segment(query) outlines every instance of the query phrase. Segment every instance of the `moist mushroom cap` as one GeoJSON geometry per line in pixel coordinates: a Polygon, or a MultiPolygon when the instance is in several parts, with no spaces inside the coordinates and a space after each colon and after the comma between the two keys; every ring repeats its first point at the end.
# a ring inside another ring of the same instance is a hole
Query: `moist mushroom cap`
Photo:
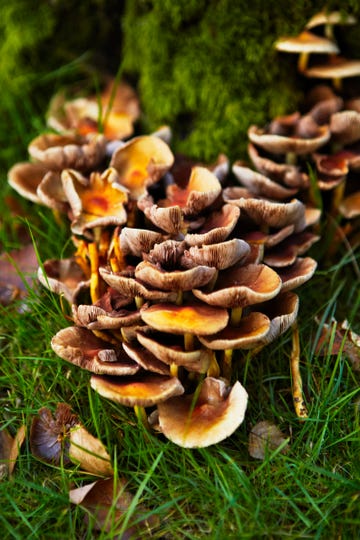
{"type": "Polygon", "coordinates": [[[158,405],[159,419],[159,426],[163,434],[174,443],[185,448],[206,447],[219,442],[231,435],[243,421],[247,404],[247,393],[238,380],[230,390],[223,380],[207,377],[204,381],[198,397],[191,395],[171,399],[158,405]]]}
{"type": "Polygon", "coordinates": [[[272,342],[290,328],[295,321],[297,317],[299,306],[299,297],[294,293],[290,291],[286,292],[282,292],[276,297],[268,302],[257,306],[257,309],[262,309],[260,310],[270,318],[270,327],[268,332],[261,340],[262,344],[266,345],[272,342]]]}
{"type": "Polygon", "coordinates": [[[72,307],[74,322],[80,326],[84,326],[91,330],[114,330],[119,329],[125,326],[132,326],[140,322],[141,319],[139,311],[132,311],[124,309],[119,309],[108,312],[100,307],[95,305],[81,305],[77,306],[73,305],[72,307]]]}
{"type": "Polygon", "coordinates": [[[153,248],[155,244],[159,243],[165,240],[165,236],[158,232],[152,231],[145,229],[132,228],[128,227],[123,227],[120,234],[120,244],[122,252],[125,255],[130,253],[140,258],[144,253],[148,253],[153,248]]]}
{"type": "Polygon", "coordinates": [[[257,346],[267,334],[270,328],[270,321],[268,317],[262,313],[258,312],[253,312],[249,315],[242,318],[236,326],[229,325],[218,333],[207,336],[199,336],[199,340],[208,348],[217,350],[236,349],[250,349],[257,346]]]}
{"type": "MultiPolygon", "coordinates": [[[[346,110],[335,113],[331,116],[330,123],[330,128],[332,137],[335,141],[345,145],[351,144],[357,142],[360,138],[360,113],[356,111],[350,110],[346,110]]],[[[359,73],[360,76],[360,70],[359,73]]]]}
{"type": "Polygon", "coordinates": [[[127,343],[123,343],[123,347],[128,356],[131,358],[145,370],[163,375],[170,375],[170,370],[168,365],[159,359],[151,352],[134,341],[132,344],[127,343]]]}
{"type": "Polygon", "coordinates": [[[258,173],[247,167],[241,166],[239,161],[234,163],[232,170],[239,182],[250,190],[253,194],[263,196],[272,199],[280,200],[292,197],[297,192],[297,188],[287,188],[271,180],[262,174],[258,173]]]}
{"type": "Polygon", "coordinates": [[[195,287],[200,287],[206,285],[214,276],[216,272],[215,268],[203,265],[199,265],[186,270],[174,270],[168,272],[147,261],[143,261],[138,264],[135,270],[135,274],[136,278],[154,287],[167,291],[188,291],[195,287]]]}
{"type": "Polygon", "coordinates": [[[308,31],[303,31],[298,36],[292,37],[283,37],[277,40],[275,44],[275,49],[283,52],[300,53],[311,53],[330,54],[334,54],[339,52],[337,45],[332,41],[326,38],[318,36],[308,31]]]}
{"type": "Polygon", "coordinates": [[[133,406],[137,405],[146,407],[155,405],[172,397],[181,395],[185,391],[179,380],[175,377],[170,377],[146,372],[142,372],[135,377],[106,377],[97,375],[93,375],[90,380],[91,387],[104,397],[118,403],[128,406],[133,406]]]}
{"type": "Polygon", "coordinates": [[[224,204],[219,211],[212,212],[202,225],[200,229],[193,233],[187,233],[184,239],[187,244],[191,246],[195,245],[199,245],[219,243],[225,241],[235,227],[240,215],[240,209],[230,204],[224,204]]]}
{"type": "Polygon", "coordinates": [[[113,345],[97,337],[90,331],[84,328],[74,326],[60,330],[52,339],[51,346],[55,353],[63,359],[77,366],[92,372],[97,373],[122,376],[135,374],[140,369],[139,365],[129,358],[121,348],[115,349],[113,345]]]}
{"type": "Polygon", "coordinates": [[[229,318],[227,310],[223,308],[217,308],[201,303],[177,306],[172,304],[155,304],[149,307],[145,307],[141,308],[141,315],[144,322],[153,328],[160,331],[178,334],[188,333],[198,335],[208,335],[217,332],[226,326],[229,318]]]}
{"type": "Polygon", "coordinates": [[[332,79],[339,78],[344,78],[358,76],[360,75],[360,60],[348,60],[343,58],[337,57],[339,58],[333,58],[326,64],[314,66],[305,70],[303,73],[306,76],[310,78],[328,78],[332,79]]]}
{"type": "MultiPolygon", "coordinates": [[[[281,289],[281,280],[278,274],[273,270],[267,266],[262,264],[250,264],[243,267],[234,267],[221,272],[215,285],[213,291],[209,292],[197,289],[193,289],[193,294],[202,301],[214,306],[220,306],[228,308],[239,307],[243,307],[261,302],[273,298],[281,289]]],[[[209,332],[200,335],[208,335],[216,332],[209,332]]]]}
{"type": "MultiPolygon", "coordinates": [[[[181,259],[181,262],[184,267],[198,267],[194,265],[206,265],[221,270],[234,265],[246,259],[250,252],[250,247],[245,241],[237,238],[221,243],[207,245],[200,247],[196,246],[192,246],[189,250],[185,250],[184,254],[181,259]]],[[[191,289],[199,287],[194,282],[191,289]]]]}
{"type": "Polygon", "coordinates": [[[311,138],[291,137],[287,137],[268,133],[264,130],[254,125],[249,127],[248,132],[248,136],[251,142],[257,145],[268,152],[274,154],[284,154],[292,152],[298,155],[302,155],[314,152],[319,147],[327,143],[331,134],[328,125],[319,126],[317,135],[311,138]]]}
{"type": "Polygon", "coordinates": [[[48,167],[40,163],[21,162],[14,165],[8,172],[8,182],[12,188],[25,198],[37,204],[44,204],[37,193],[37,189],[40,183],[48,171],[48,167]]]}
{"type": "Polygon", "coordinates": [[[282,269],[278,269],[277,271],[282,281],[282,292],[294,289],[300,286],[311,278],[315,272],[317,265],[316,261],[310,257],[302,258],[298,257],[294,264],[288,267],[282,269]]]}

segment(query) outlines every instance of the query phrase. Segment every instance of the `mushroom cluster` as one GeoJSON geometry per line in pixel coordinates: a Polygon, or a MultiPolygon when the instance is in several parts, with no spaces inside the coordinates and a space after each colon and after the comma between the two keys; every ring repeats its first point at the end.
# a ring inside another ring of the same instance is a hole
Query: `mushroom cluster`
{"type": "Polygon", "coordinates": [[[245,167],[235,164],[233,170],[238,178],[243,177],[246,188],[224,184],[229,162],[222,156],[215,168],[197,164],[184,168],[163,139],[169,130],[163,129],[152,135],[139,136],[123,141],[94,131],[94,125],[84,134],[84,116],[73,113],[86,107],[64,102],[65,120],[55,125],[68,131],[42,135],[29,144],[31,162],[16,165],[9,171],[9,183],[20,193],[34,202],[39,202],[68,217],[75,251],[69,259],[47,260],[37,274],[44,287],[64,296],[71,306],[73,326],[60,330],[52,339],[51,346],[58,356],[91,373],[90,386],[104,397],[126,406],[134,407],[139,418],[177,444],[186,447],[202,447],[219,442],[231,434],[243,422],[248,396],[241,382],[233,380],[233,351],[263,348],[295,323],[299,301],[293,290],[311,277],[317,264],[309,257],[300,257],[318,238],[305,229],[319,219],[319,213],[294,197],[296,188],[284,188],[245,167]]]}

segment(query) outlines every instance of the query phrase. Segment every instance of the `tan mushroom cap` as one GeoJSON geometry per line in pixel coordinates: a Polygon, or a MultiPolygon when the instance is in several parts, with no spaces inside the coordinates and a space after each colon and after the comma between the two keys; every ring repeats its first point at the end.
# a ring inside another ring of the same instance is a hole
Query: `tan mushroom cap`
{"type": "Polygon", "coordinates": [[[335,141],[345,145],[354,143],[360,140],[360,113],[356,111],[350,110],[346,110],[335,113],[331,116],[330,123],[330,127],[332,138],[335,141]]]}
{"type": "Polygon", "coordinates": [[[170,149],[166,143],[158,137],[149,135],[134,138],[114,152],[109,166],[114,168],[118,171],[120,179],[120,183],[128,189],[132,199],[136,200],[144,194],[147,186],[159,180],[170,168],[174,161],[174,157],[170,149]]]}
{"type": "MultiPolygon", "coordinates": [[[[215,269],[222,270],[234,265],[240,261],[244,262],[250,252],[250,246],[242,239],[235,238],[231,240],[217,244],[205,245],[201,247],[195,246],[190,247],[189,250],[185,250],[184,254],[181,259],[181,262],[184,267],[191,267],[195,265],[206,265],[215,269]]],[[[195,281],[191,289],[203,286],[201,285],[195,285],[195,281]]]]}
{"type": "Polygon", "coordinates": [[[196,230],[196,232],[187,233],[184,239],[187,244],[191,246],[195,245],[199,245],[219,243],[225,241],[235,227],[240,215],[240,209],[234,205],[228,204],[224,204],[220,210],[212,212],[202,225],[200,229],[196,230]]]}
{"type": "Polygon", "coordinates": [[[132,359],[144,369],[151,372],[157,373],[163,375],[170,375],[170,370],[169,366],[160,359],[159,359],[147,349],[143,347],[135,342],[131,343],[123,343],[123,348],[129,357],[132,359]]]}
{"type": "Polygon", "coordinates": [[[62,170],[66,168],[73,168],[79,170],[85,170],[94,169],[102,160],[105,156],[106,146],[106,141],[104,135],[95,135],[87,137],[83,137],[78,135],[60,135],[49,133],[38,136],[28,145],[28,150],[31,157],[43,164],[52,170],[62,170]]]}
{"type": "Polygon", "coordinates": [[[206,304],[198,303],[178,306],[171,304],[155,304],[149,307],[145,306],[141,309],[141,315],[144,322],[148,325],[157,330],[177,334],[181,334],[188,333],[198,335],[208,335],[219,331],[227,325],[229,317],[227,310],[223,308],[218,308],[212,307],[206,304]]]}
{"type": "Polygon", "coordinates": [[[82,291],[89,288],[90,281],[88,276],[85,275],[83,270],[78,264],[74,258],[67,258],[58,260],[52,259],[45,261],[42,268],[39,268],[38,273],[38,278],[41,284],[46,288],[57,294],[63,294],[66,300],[70,303],[75,303],[77,298],[82,291]]]}
{"type": "Polygon", "coordinates": [[[235,162],[232,169],[234,174],[241,184],[248,188],[254,195],[258,195],[273,199],[280,200],[290,198],[297,192],[297,188],[287,188],[271,180],[267,177],[239,164],[242,162],[235,162]]]}
{"type": "Polygon", "coordinates": [[[100,267],[99,272],[104,281],[113,288],[118,291],[123,295],[129,297],[140,297],[147,300],[158,301],[165,301],[167,302],[176,301],[177,295],[177,291],[170,291],[158,290],[144,284],[136,279],[119,273],[115,273],[108,269],[109,268],[100,267]]]}
{"type": "MultiPolygon", "coordinates": [[[[140,311],[132,311],[124,309],[119,309],[109,312],[95,305],[81,305],[77,306],[73,305],[72,308],[74,322],[80,326],[84,326],[91,330],[114,330],[119,329],[125,326],[132,326],[141,322],[140,311]]],[[[128,303],[132,301],[129,299],[128,303]]]]}
{"type": "Polygon", "coordinates": [[[322,25],[336,25],[338,24],[343,25],[347,25],[356,24],[357,20],[354,16],[350,14],[346,14],[340,11],[334,11],[330,12],[322,11],[313,16],[308,22],[304,28],[310,29],[322,25]]]}
{"type": "Polygon", "coordinates": [[[44,204],[49,207],[60,212],[64,213],[68,212],[69,208],[69,204],[65,193],[63,187],[61,180],[61,176],[59,171],[48,171],[44,176],[39,185],[37,189],[37,194],[42,204],[44,204]]]}
{"type": "Polygon", "coordinates": [[[178,234],[180,230],[184,228],[184,216],[183,212],[179,206],[171,206],[167,208],[163,208],[158,206],[149,195],[145,195],[138,200],[138,208],[143,211],[147,219],[152,222],[155,226],[164,231],[171,234],[178,234]]]}
{"type": "Polygon", "coordinates": [[[299,297],[294,293],[289,291],[287,292],[282,292],[273,299],[258,306],[257,309],[262,309],[260,310],[270,318],[270,327],[268,333],[262,338],[261,342],[265,345],[270,343],[289,329],[295,321],[297,317],[299,306],[299,297]]]}
{"type": "Polygon", "coordinates": [[[131,407],[137,405],[145,407],[149,407],[167,400],[172,397],[180,395],[184,393],[184,389],[179,380],[175,377],[170,377],[162,375],[144,372],[134,377],[106,377],[97,375],[93,375],[90,380],[91,387],[95,390],[102,396],[115,402],[131,407]]]}
{"type": "Polygon", "coordinates": [[[136,334],[139,342],[163,362],[169,365],[173,364],[184,367],[189,371],[202,373],[206,373],[210,365],[210,357],[209,352],[205,349],[200,349],[189,351],[184,350],[184,340],[182,335],[173,335],[166,333],[152,331],[150,332],[145,328],[138,330],[136,334]]]}
{"type": "Polygon", "coordinates": [[[128,227],[123,227],[120,234],[120,244],[123,255],[130,254],[140,257],[145,253],[147,253],[153,248],[155,244],[159,243],[167,239],[167,237],[157,232],[145,229],[132,228],[128,227]]]}
{"type": "Polygon", "coordinates": [[[277,245],[270,250],[266,251],[264,257],[264,262],[270,266],[273,267],[279,268],[291,265],[295,262],[298,255],[301,255],[308,251],[313,244],[320,240],[320,236],[314,234],[306,231],[290,236],[281,243],[277,245]]]}
{"type": "Polygon", "coordinates": [[[343,200],[339,206],[339,210],[343,217],[350,219],[357,218],[360,214],[360,190],[347,197],[343,200]]]}
{"type": "Polygon", "coordinates": [[[194,266],[193,268],[182,270],[177,270],[167,271],[148,261],[143,261],[138,264],[135,270],[135,275],[137,279],[153,287],[157,287],[161,290],[168,291],[188,291],[194,287],[200,287],[209,283],[216,273],[216,268],[203,265],[194,266]]]}
{"type": "Polygon", "coordinates": [[[130,359],[120,347],[116,350],[113,345],[97,337],[90,331],[84,328],[73,326],[61,330],[51,339],[51,346],[55,353],[63,359],[83,369],[96,373],[121,376],[132,375],[138,372],[140,367],[137,363],[130,359]]]}
{"type": "Polygon", "coordinates": [[[257,171],[264,175],[274,180],[283,182],[285,186],[292,188],[301,188],[308,187],[309,183],[309,178],[307,174],[301,172],[300,167],[294,165],[283,163],[279,163],[261,155],[260,156],[259,149],[253,144],[249,142],[248,149],[248,154],[257,171]]]}
{"type": "Polygon", "coordinates": [[[273,154],[279,154],[294,153],[297,155],[303,155],[311,153],[328,142],[331,134],[328,125],[319,126],[317,135],[311,138],[291,137],[287,137],[268,133],[264,130],[254,125],[249,127],[248,134],[250,141],[266,151],[273,154]]]}
{"type": "Polygon", "coordinates": [[[308,31],[303,31],[298,36],[290,37],[283,37],[277,40],[275,44],[276,50],[293,53],[307,53],[330,54],[334,54],[339,52],[337,45],[332,41],[326,38],[318,36],[308,31]]]}
{"type": "Polygon", "coordinates": [[[328,63],[321,65],[314,66],[305,70],[303,74],[310,78],[342,79],[343,78],[351,77],[360,76],[360,60],[349,60],[342,58],[332,58],[328,63]]]}
{"type": "Polygon", "coordinates": [[[44,204],[38,194],[37,190],[40,183],[48,171],[48,167],[39,163],[21,162],[14,165],[8,172],[8,182],[13,189],[23,197],[35,203],[44,204]]]}
{"type": "Polygon", "coordinates": [[[189,181],[184,189],[175,184],[169,185],[166,191],[167,195],[166,199],[159,201],[159,206],[166,207],[179,206],[183,211],[185,215],[195,215],[202,211],[213,203],[221,193],[221,184],[214,174],[204,167],[195,166],[192,169],[189,181]]]}
{"type": "Polygon", "coordinates": [[[303,258],[298,257],[294,264],[288,267],[282,268],[277,269],[277,272],[281,278],[282,282],[282,292],[288,291],[296,288],[300,286],[311,278],[314,274],[317,267],[317,262],[313,259],[309,257],[303,258]]]}
{"type": "Polygon", "coordinates": [[[318,102],[310,109],[309,114],[314,120],[318,125],[326,124],[330,122],[331,115],[339,111],[343,108],[344,104],[344,100],[339,97],[334,95],[333,97],[318,102]]]}
{"type": "MultiPolygon", "coordinates": [[[[279,275],[273,270],[267,266],[262,264],[251,264],[241,267],[235,267],[222,271],[219,276],[214,288],[210,293],[199,289],[193,289],[193,293],[196,297],[212,306],[220,306],[228,308],[243,307],[265,301],[274,297],[280,291],[282,284],[279,275]]],[[[208,335],[223,329],[221,328],[213,332],[208,332],[200,335],[208,335]]]]}
{"type": "Polygon", "coordinates": [[[346,152],[338,152],[335,154],[320,154],[316,153],[312,155],[315,162],[318,173],[326,175],[327,179],[329,177],[335,179],[343,179],[347,175],[349,170],[348,163],[346,156],[346,152]]]}
{"type": "Polygon", "coordinates": [[[199,340],[208,348],[217,350],[236,349],[250,349],[257,346],[263,338],[265,338],[270,328],[270,321],[268,317],[262,313],[258,312],[252,312],[247,316],[243,317],[236,326],[229,325],[218,333],[207,336],[199,336],[199,340]]]}
{"type": "Polygon", "coordinates": [[[223,380],[207,377],[204,381],[197,400],[195,395],[189,395],[178,398],[173,398],[158,405],[159,419],[159,426],[162,432],[168,439],[184,448],[205,447],[218,443],[231,435],[240,425],[244,418],[248,396],[246,391],[238,381],[230,389],[223,380]]]}
{"type": "Polygon", "coordinates": [[[226,201],[239,207],[252,220],[259,225],[265,225],[279,229],[293,224],[295,232],[303,230],[305,226],[305,206],[299,199],[293,199],[289,202],[276,202],[258,198],[245,196],[240,188],[233,187],[224,189],[223,196],[226,201]]]}
{"type": "Polygon", "coordinates": [[[256,245],[261,246],[265,246],[268,248],[275,246],[291,235],[294,231],[294,225],[289,225],[285,227],[274,233],[270,234],[264,233],[258,230],[251,231],[243,233],[243,237],[252,247],[256,245]]]}

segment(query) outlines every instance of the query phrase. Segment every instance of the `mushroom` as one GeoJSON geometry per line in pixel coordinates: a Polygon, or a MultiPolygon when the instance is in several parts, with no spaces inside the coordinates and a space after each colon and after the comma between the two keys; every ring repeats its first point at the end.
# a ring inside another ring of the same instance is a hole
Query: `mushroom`
{"type": "Polygon", "coordinates": [[[247,393],[238,380],[231,389],[223,380],[207,377],[202,384],[199,394],[188,395],[174,398],[158,404],[159,426],[162,433],[171,441],[185,448],[206,447],[219,442],[231,435],[242,423],[247,405],[247,393]]]}
{"type": "Polygon", "coordinates": [[[135,275],[137,279],[144,283],[153,287],[157,287],[161,290],[168,291],[188,291],[195,287],[201,287],[210,282],[216,273],[216,268],[203,265],[194,266],[189,269],[181,270],[183,269],[166,271],[161,267],[148,261],[143,261],[138,264],[135,270],[135,275]]]}
{"type": "MultiPolygon", "coordinates": [[[[200,265],[204,265],[221,270],[229,267],[246,260],[250,252],[250,247],[245,241],[237,238],[218,244],[203,245],[203,247],[193,246],[186,250],[185,251],[181,258],[181,262],[184,267],[197,268],[201,267],[200,265]]],[[[192,288],[197,288],[194,281],[192,288]]]]}
{"type": "Polygon", "coordinates": [[[120,234],[120,241],[121,249],[124,255],[131,254],[137,257],[142,257],[143,253],[147,253],[157,244],[167,239],[165,236],[157,232],[145,229],[141,229],[126,227],[122,227],[120,234]]]}
{"type": "Polygon", "coordinates": [[[360,112],[349,110],[345,110],[332,114],[330,122],[330,128],[332,140],[344,146],[346,145],[350,145],[360,140],[360,112]]]}
{"type": "Polygon", "coordinates": [[[289,291],[287,292],[282,292],[274,298],[269,301],[259,305],[257,305],[257,309],[261,310],[262,313],[270,319],[270,327],[267,333],[260,340],[262,345],[266,345],[273,342],[276,338],[286,332],[295,322],[298,314],[299,304],[299,297],[294,293],[289,291]]]}
{"type": "Polygon", "coordinates": [[[283,292],[294,289],[300,286],[311,278],[315,272],[317,265],[316,261],[310,257],[302,258],[298,257],[292,265],[284,268],[278,268],[277,272],[280,277],[282,281],[282,285],[281,290],[283,292]]]}
{"type": "Polygon", "coordinates": [[[306,231],[290,236],[282,242],[274,247],[270,250],[267,250],[264,256],[264,263],[269,265],[269,266],[278,268],[288,266],[294,263],[298,255],[302,255],[316,242],[320,240],[319,236],[306,231]]]}
{"type": "Polygon", "coordinates": [[[240,215],[240,209],[230,204],[224,204],[220,210],[214,211],[209,215],[199,229],[194,232],[189,232],[184,236],[185,243],[191,246],[196,245],[212,244],[217,243],[224,242],[231,233],[236,225],[237,222],[240,215]]]}
{"type": "Polygon", "coordinates": [[[297,190],[296,188],[289,188],[282,186],[263,175],[258,173],[247,167],[242,166],[240,161],[234,163],[232,170],[234,174],[241,184],[248,188],[250,192],[257,196],[261,196],[272,199],[280,200],[289,198],[296,194],[297,190]]]}
{"type": "Polygon", "coordinates": [[[40,163],[21,162],[14,165],[8,172],[8,182],[12,188],[16,191],[23,197],[35,203],[41,204],[42,202],[37,191],[38,187],[45,175],[48,171],[48,167],[40,163]]]}
{"type": "Polygon", "coordinates": [[[302,74],[304,72],[307,66],[309,56],[311,53],[322,54],[335,54],[339,52],[339,50],[335,42],[329,39],[319,36],[307,31],[303,31],[298,36],[292,37],[283,37],[277,40],[275,44],[276,50],[284,52],[299,54],[298,69],[302,74]]]}
{"type": "Polygon", "coordinates": [[[311,78],[332,79],[334,87],[336,90],[340,91],[342,86],[342,79],[352,77],[356,77],[360,76],[360,60],[349,60],[339,57],[331,57],[326,64],[313,66],[305,70],[303,73],[306,77],[311,78]]]}
{"type": "Polygon", "coordinates": [[[55,259],[50,259],[44,262],[43,266],[38,269],[38,279],[43,286],[55,293],[64,295],[65,299],[71,304],[76,303],[82,292],[87,291],[90,285],[90,276],[85,273],[83,267],[79,265],[74,257],[59,260],[55,259]]]}
{"type": "Polygon", "coordinates": [[[313,16],[308,22],[305,27],[307,29],[312,29],[316,27],[324,25],[325,27],[325,35],[328,39],[332,40],[334,38],[333,33],[333,25],[349,25],[354,24],[357,22],[356,18],[352,15],[343,13],[342,11],[334,11],[330,12],[322,11],[313,16]]]}
{"type": "Polygon", "coordinates": [[[360,190],[347,197],[341,202],[339,206],[339,210],[342,216],[348,219],[354,219],[360,215],[360,190]]]}

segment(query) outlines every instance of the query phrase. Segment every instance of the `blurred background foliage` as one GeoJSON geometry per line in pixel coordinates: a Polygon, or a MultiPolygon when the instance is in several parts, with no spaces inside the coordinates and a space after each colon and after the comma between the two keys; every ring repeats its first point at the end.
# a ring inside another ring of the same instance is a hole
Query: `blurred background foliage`
{"type": "MultiPolygon", "coordinates": [[[[280,35],[294,35],[301,31],[309,18],[322,8],[339,9],[360,17],[360,2],[356,0],[330,1],[323,5],[316,0],[300,0],[294,3],[283,0],[237,0],[179,0],[175,2],[168,0],[91,0],[87,2],[48,0],[14,0],[0,6],[0,79],[2,83],[1,119],[8,127],[6,140],[0,140],[0,165],[6,167],[9,146],[17,145],[24,158],[25,144],[44,126],[34,125],[32,110],[45,111],[49,100],[55,91],[69,83],[89,84],[96,88],[98,72],[116,73],[120,66],[123,76],[137,88],[141,99],[143,114],[139,128],[149,131],[166,122],[174,128],[174,149],[207,161],[224,151],[232,160],[246,156],[246,130],[250,124],[263,124],[273,116],[295,111],[310,81],[298,76],[296,69],[296,56],[276,52],[272,46],[280,35]],[[16,120],[20,115],[29,129],[17,129],[16,120]]],[[[353,58],[360,57],[359,25],[352,27],[338,27],[335,34],[343,54],[353,58]]]]}

